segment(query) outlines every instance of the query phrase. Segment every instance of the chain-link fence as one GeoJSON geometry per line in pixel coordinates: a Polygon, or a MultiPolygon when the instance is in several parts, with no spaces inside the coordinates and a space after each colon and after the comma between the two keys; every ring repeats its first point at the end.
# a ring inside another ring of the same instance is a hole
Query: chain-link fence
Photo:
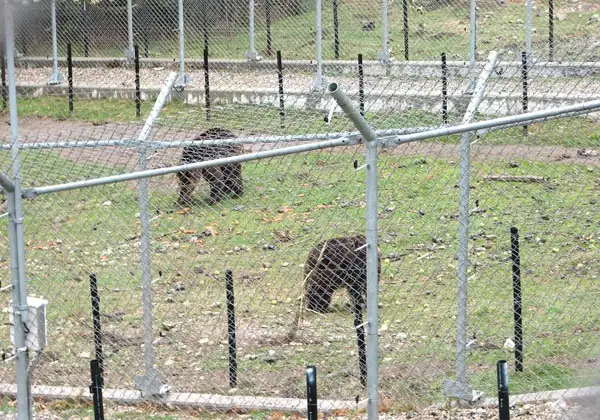
{"type": "MultiPolygon", "coordinates": [[[[213,58],[232,60],[261,57],[272,58],[277,50],[281,50],[286,58],[297,60],[314,60],[316,56],[317,29],[322,28],[322,55],[324,59],[354,60],[360,52],[366,59],[393,58],[399,61],[437,60],[440,53],[445,52],[451,60],[468,60],[473,33],[476,49],[484,56],[491,50],[503,52],[519,52],[528,46],[534,56],[552,61],[586,40],[599,24],[596,5],[592,2],[578,2],[566,0],[526,1],[408,0],[324,0],[319,2],[303,0],[265,0],[222,2],[211,0],[185,1],[89,1],[55,1],[56,29],[59,56],[66,56],[66,43],[72,43],[74,57],[122,57],[137,43],[144,57],[171,59],[179,57],[179,7],[183,7],[181,24],[185,29],[185,56],[190,59],[202,57],[203,49],[208,47],[213,58]]],[[[18,21],[16,42],[18,51],[26,57],[52,57],[52,0],[40,0],[22,11],[18,21]]]]}
{"type": "Polygon", "coordinates": [[[477,2],[477,26],[472,26],[470,2],[281,1],[183,2],[185,35],[181,44],[178,2],[147,1],[121,2],[56,2],[54,57],[51,2],[4,6],[7,65],[2,72],[5,131],[0,138],[0,174],[12,174],[0,199],[0,220],[11,240],[0,242],[1,305],[13,311],[0,335],[5,361],[0,368],[2,394],[15,395],[14,384],[27,388],[27,373],[35,397],[66,399],[89,395],[90,359],[100,359],[105,400],[117,403],[150,402],[179,409],[300,411],[306,408],[304,366],[316,364],[322,410],[412,410],[455,397],[466,400],[496,393],[496,360],[508,359],[511,366],[511,392],[544,398],[544,391],[572,389],[581,396],[600,383],[598,252],[600,233],[598,155],[598,5],[591,1],[543,3],[477,2]],[[37,323],[17,323],[27,295],[46,300],[47,346],[20,342],[37,323]],[[64,59],[69,42],[73,60],[64,59]],[[9,95],[16,100],[9,115],[9,95]]]}

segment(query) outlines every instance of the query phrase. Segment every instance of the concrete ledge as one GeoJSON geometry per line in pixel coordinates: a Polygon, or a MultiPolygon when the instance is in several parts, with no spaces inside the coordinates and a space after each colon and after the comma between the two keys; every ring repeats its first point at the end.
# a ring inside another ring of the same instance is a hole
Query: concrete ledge
{"type": "MultiPolygon", "coordinates": [[[[156,403],[182,408],[199,408],[214,411],[230,411],[234,409],[244,412],[261,410],[305,413],[307,409],[307,401],[302,399],[255,396],[220,395],[212,394],[180,393],[170,393],[161,398],[144,398],[140,391],[125,389],[103,389],[103,400],[124,404],[156,403]]],[[[32,393],[34,398],[53,400],[82,399],[91,401],[92,397],[88,388],[49,386],[32,386],[32,393]]],[[[352,410],[357,409],[357,404],[353,401],[331,400],[318,400],[319,412],[330,412],[336,410],[352,410]]],[[[0,395],[14,397],[18,394],[16,384],[0,384],[0,395]]],[[[358,406],[359,410],[364,408],[364,403],[358,406]]]]}
{"type": "MultiPolygon", "coordinates": [[[[378,61],[368,60],[363,63],[365,76],[437,77],[441,77],[441,61],[399,61],[384,65],[378,61]]],[[[584,77],[600,75],[600,62],[571,62],[567,63],[553,62],[536,62],[529,70],[530,77],[584,77]]],[[[270,70],[276,72],[276,60],[265,60],[257,61],[222,59],[210,59],[210,69],[217,71],[237,71],[241,72],[270,70]]],[[[125,58],[87,57],[73,57],[73,67],[96,67],[103,68],[133,67],[133,62],[125,58]]],[[[323,67],[325,75],[351,74],[355,75],[357,71],[357,63],[349,60],[324,60],[323,67]]],[[[498,63],[496,77],[508,78],[521,77],[521,66],[520,62],[503,61],[498,63]]],[[[311,60],[284,60],[284,72],[290,71],[314,73],[317,65],[311,60]]],[[[178,58],[142,58],[139,63],[143,67],[164,67],[178,70],[179,62],[178,58]]],[[[15,65],[19,67],[52,67],[52,60],[48,57],[21,57],[16,60],[15,65]]],[[[448,77],[465,77],[470,75],[468,61],[447,61],[448,77]]],[[[203,69],[203,59],[186,59],[185,63],[187,69],[203,69]]],[[[473,70],[478,73],[485,67],[485,62],[478,62],[473,70]]],[[[66,57],[59,57],[59,66],[66,68],[66,57]]]]}
{"type": "MultiPolygon", "coordinates": [[[[416,91],[366,96],[365,107],[371,112],[401,112],[415,109],[434,114],[441,114],[442,100],[440,93],[428,91],[416,91]]],[[[276,89],[252,90],[210,90],[212,105],[222,105],[237,104],[279,106],[279,97],[276,89]]],[[[522,99],[519,93],[502,94],[493,92],[485,96],[478,112],[485,116],[503,116],[522,112],[522,99]]],[[[529,112],[555,107],[573,105],[589,100],[597,99],[598,95],[579,95],[555,94],[551,96],[531,95],[528,99],[529,112]]],[[[285,108],[311,108],[326,111],[330,99],[322,93],[313,93],[305,91],[287,91],[285,95],[285,108]]],[[[123,99],[134,100],[135,90],[130,88],[76,87],[73,92],[77,99],[123,99]]],[[[68,92],[67,86],[30,85],[17,85],[17,94],[22,97],[63,96],[66,103],[68,92]]],[[[174,92],[169,100],[177,99],[191,105],[204,105],[204,89],[187,89],[182,92],[174,92]]],[[[462,113],[470,100],[470,96],[453,93],[448,96],[448,111],[462,113]]],[[[159,88],[142,89],[142,100],[149,101],[155,99],[159,92],[159,88]]],[[[350,96],[358,93],[350,91],[350,96]]]]}
{"type": "MultiPolygon", "coordinates": [[[[510,405],[543,403],[541,402],[556,401],[563,399],[569,401],[574,401],[600,397],[600,386],[596,386],[594,387],[590,387],[566,389],[551,391],[545,391],[534,393],[510,395],[510,405]]],[[[486,398],[475,404],[477,406],[490,407],[494,407],[498,405],[498,399],[497,398],[486,398]]]]}

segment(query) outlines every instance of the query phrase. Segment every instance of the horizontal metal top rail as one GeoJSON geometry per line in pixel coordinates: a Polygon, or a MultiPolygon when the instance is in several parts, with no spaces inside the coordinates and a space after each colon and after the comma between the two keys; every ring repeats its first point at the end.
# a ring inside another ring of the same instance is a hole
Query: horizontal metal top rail
{"type": "Polygon", "coordinates": [[[197,169],[209,168],[226,164],[231,164],[292,154],[335,147],[351,145],[360,143],[359,138],[348,138],[343,138],[320,142],[307,144],[240,155],[208,161],[142,171],[99,178],[49,186],[24,189],[22,194],[24,198],[32,198],[38,195],[84,188],[109,184],[114,183],[158,176],[197,169]]]}
{"type": "Polygon", "coordinates": [[[498,127],[503,127],[512,126],[534,122],[541,122],[552,117],[565,118],[572,116],[575,113],[579,114],[591,112],[600,108],[600,100],[593,100],[573,105],[520,114],[483,121],[460,125],[440,128],[428,131],[410,134],[386,137],[379,140],[382,146],[392,146],[422,140],[459,134],[471,131],[483,131],[498,127]]]}

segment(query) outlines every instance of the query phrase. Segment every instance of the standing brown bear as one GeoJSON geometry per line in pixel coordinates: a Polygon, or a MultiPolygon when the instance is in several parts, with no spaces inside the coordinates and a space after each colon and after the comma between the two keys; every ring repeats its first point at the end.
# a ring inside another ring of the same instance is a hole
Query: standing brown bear
{"type": "MultiPolygon", "coordinates": [[[[337,289],[345,287],[349,293],[353,306],[364,307],[367,289],[367,254],[366,239],[364,235],[334,238],[322,242],[314,246],[309,253],[307,260],[304,266],[305,280],[305,296],[306,308],[319,312],[327,312],[330,308],[333,294],[337,289]]],[[[378,276],[381,271],[381,253],[378,248],[378,276]]]]}
{"type": "MultiPolygon", "coordinates": [[[[232,163],[219,166],[182,172],[177,173],[179,188],[178,204],[183,205],[189,205],[192,200],[192,194],[198,181],[203,177],[210,185],[210,202],[215,203],[228,196],[235,197],[240,197],[244,192],[241,163],[232,163]]],[[[185,146],[180,163],[186,164],[224,158],[242,154],[244,147],[240,144],[208,145],[200,145],[185,146]]],[[[231,132],[221,128],[211,128],[194,139],[197,140],[209,140],[232,139],[237,137],[231,132]]]]}

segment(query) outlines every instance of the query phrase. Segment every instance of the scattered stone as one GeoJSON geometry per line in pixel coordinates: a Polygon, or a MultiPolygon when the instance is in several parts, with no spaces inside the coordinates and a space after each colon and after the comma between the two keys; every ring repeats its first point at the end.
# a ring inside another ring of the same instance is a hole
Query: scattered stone
{"type": "Polygon", "coordinates": [[[507,338],[505,342],[504,343],[503,348],[511,350],[515,348],[515,344],[511,338],[507,338]]]}
{"type": "Polygon", "coordinates": [[[232,206],[232,211],[235,211],[240,212],[244,211],[245,207],[246,206],[241,205],[237,205],[233,207],[232,206]]]}
{"type": "Polygon", "coordinates": [[[198,266],[196,267],[194,267],[194,273],[199,274],[203,274],[205,271],[204,267],[198,266]]]}
{"type": "Polygon", "coordinates": [[[180,282],[175,285],[175,291],[184,291],[185,289],[185,287],[184,283],[180,282]]]}
{"type": "Polygon", "coordinates": [[[363,21],[362,24],[362,30],[366,32],[369,32],[374,30],[376,26],[375,25],[375,21],[363,21]]]}
{"type": "Polygon", "coordinates": [[[406,333],[402,332],[401,332],[397,334],[395,338],[400,341],[404,341],[407,340],[408,336],[406,333]]]}
{"type": "Polygon", "coordinates": [[[101,204],[104,206],[111,206],[112,204],[112,202],[110,201],[106,201],[101,204]]]}
{"type": "Polygon", "coordinates": [[[91,356],[89,352],[85,351],[84,351],[79,354],[79,356],[80,358],[89,359],[91,356]]]}
{"type": "Polygon", "coordinates": [[[594,150],[590,149],[586,149],[582,148],[577,150],[577,155],[583,157],[594,157],[598,156],[598,152],[597,152],[594,150]]]}
{"type": "Polygon", "coordinates": [[[516,168],[520,167],[520,163],[515,161],[509,161],[508,164],[509,168],[516,168]]]}
{"type": "Polygon", "coordinates": [[[174,323],[168,322],[166,321],[162,323],[162,329],[165,331],[169,331],[175,328],[176,324],[174,323]]]}

